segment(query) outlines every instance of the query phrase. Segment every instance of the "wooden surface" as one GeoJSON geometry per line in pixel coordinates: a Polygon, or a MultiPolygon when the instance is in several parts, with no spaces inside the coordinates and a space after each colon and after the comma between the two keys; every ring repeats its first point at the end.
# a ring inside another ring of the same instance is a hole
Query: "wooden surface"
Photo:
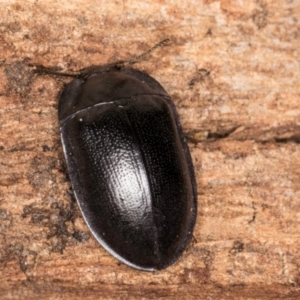
{"type": "Polygon", "coordinates": [[[238,299],[300,299],[300,294],[300,17],[300,0],[200,1],[82,1],[28,1],[0,1],[0,48],[0,237],[0,299],[7,299],[238,299]],[[68,79],[34,76],[26,64],[31,63],[71,70],[133,57],[166,37],[173,41],[134,66],[148,72],[162,84],[172,97],[178,109],[184,131],[188,137],[197,177],[199,211],[193,241],[179,260],[172,266],[163,271],[152,273],[137,271],[119,263],[99,246],[90,233],[71,194],[60,143],[57,110],[58,96],[68,79]]]}

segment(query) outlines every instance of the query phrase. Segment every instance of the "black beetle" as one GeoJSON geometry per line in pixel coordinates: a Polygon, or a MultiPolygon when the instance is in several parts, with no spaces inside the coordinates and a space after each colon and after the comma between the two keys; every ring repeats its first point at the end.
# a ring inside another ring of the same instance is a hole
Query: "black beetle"
{"type": "MultiPolygon", "coordinates": [[[[157,81],[145,73],[134,69],[125,67],[126,63],[92,67],[84,70],[79,76],[66,86],[60,98],[58,111],[62,143],[72,187],[86,223],[99,243],[110,253],[122,262],[137,269],[148,271],[160,270],[175,262],[184,250],[191,237],[196,218],[197,206],[196,185],[192,162],[175,107],[169,95],[157,81]]],[[[164,43],[164,41],[136,58],[137,59],[164,43]]],[[[133,63],[135,58],[127,63],[133,63]]]]}

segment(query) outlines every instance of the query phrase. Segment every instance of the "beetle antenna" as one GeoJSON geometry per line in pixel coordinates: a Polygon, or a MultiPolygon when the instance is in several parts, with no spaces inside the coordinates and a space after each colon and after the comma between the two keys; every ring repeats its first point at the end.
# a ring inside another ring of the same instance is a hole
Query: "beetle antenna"
{"type": "Polygon", "coordinates": [[[119,68],[123,68],[128,65],[133,64],[145,56],[152,52],[156,49],[163,46],[169,42],[171,40],[168,38],[163,40],[149,49],[143,53],[125,62],[124,62],[117,64],[118,69],[119,68]]]}
{"type": "MultiPolygon", "coordinates": [[[[41,74],[57,76],[80,78],[85,76],[85,74],[81,72],[70,72],[66,73],[57,71],[53,68],[47,68],[43,66],[39,65],[35,65],[27,64],[30,66],[36,68],[32,71],[37,74],[41,74]]],[[[118,63],[114,66],[118,69],[122,69],[128,65],[133,64],[156,49],[163,46],[169,42],[170,42],[170,38],[167,38],[158,43],[146,51],[139,55],[125,62],[118,63]]]]}
{"type": "Polygon", "coordinates": [[[37,65],[39,66],[33,66],[36,68],[32,71],[35,73],[39,74],[54,75],[58,76],[71,77],[76,78],[80,76],[82,74],[78,72],[73,72],[66,73],[60,72],[50,68],[48,68],[41,66],[37,65]]]}

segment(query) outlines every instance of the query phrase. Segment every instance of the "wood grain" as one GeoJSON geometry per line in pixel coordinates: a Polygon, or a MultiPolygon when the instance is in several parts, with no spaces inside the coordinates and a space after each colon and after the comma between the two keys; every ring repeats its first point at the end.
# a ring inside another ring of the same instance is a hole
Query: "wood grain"
{"type": "Polygon", "coordinates": [[[300,71],[300,2],[296,0],[203,1],[95,1],[30,1],[0,2],[0,5],[0,209],[0,299],[7,299],[230,299],[300,299],[300,71]],[[160,49],[138,63],[136,67],[149,73],[163,85],[175,102],[189,143],[197,177],[199,211],[193,241],[178,262],[165,270],[153,273],[137,271],[119,263],[97,244],[84,222],[71,192],[60,144],[57,111],[58,98],[64,84],[70,80],[45,76],[35,76],[28,64],[39,64],[71,71],[94,65],[128,59],[140,53],[166,37],[171,38],[171,44],[160,49]]]}

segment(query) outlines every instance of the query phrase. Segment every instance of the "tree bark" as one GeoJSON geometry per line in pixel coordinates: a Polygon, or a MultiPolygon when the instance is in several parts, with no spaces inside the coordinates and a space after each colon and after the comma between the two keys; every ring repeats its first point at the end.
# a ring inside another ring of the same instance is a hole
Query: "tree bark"
{"type": "Polygon", "coordinates": [[[300,2],[262,0],[240,1],[227,0],[179,1],[72,1],[32,1],[0,2],[1,21],[0,32],[0,115],[0,299],[211,299],[300,299],[300,75],[299,68],[300,46],[300,2]],[[65,71],[75,71],[89,66],[130,59],[167,37],[171,39],[171,43],[138,62],[135,67],[145,71],[158,80],[171,95],[178,110],[194,163],[198,188],[198,214],[193,240],[178,262],[163,271],[148,273],[135,270],[118,262],[95,241],[83,220],[71,191],[60,143],[57,109],[58,98],[63,87],[70,79],[34,74],[29,64],[60,68],[65,71]]]}

